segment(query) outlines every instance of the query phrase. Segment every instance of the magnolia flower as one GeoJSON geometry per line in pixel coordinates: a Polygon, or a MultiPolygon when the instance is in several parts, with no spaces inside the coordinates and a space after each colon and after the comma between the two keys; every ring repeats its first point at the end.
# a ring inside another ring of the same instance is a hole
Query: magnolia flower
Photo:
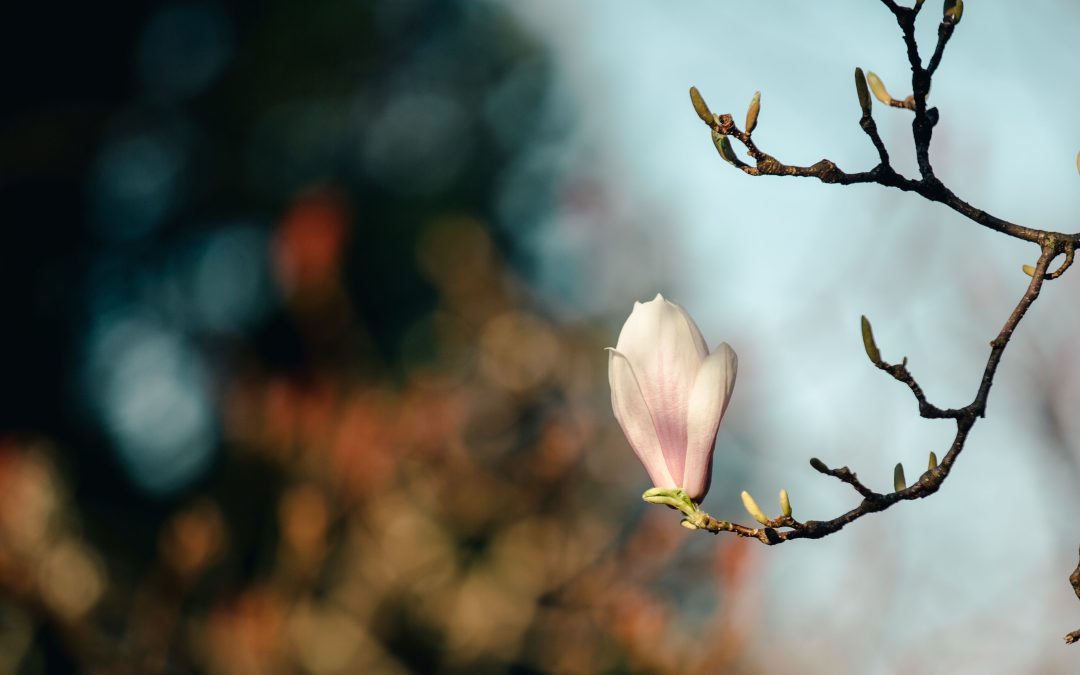
{"type": "Polygon", "coordinates": [[[706,496],[711,480],[712,458],[717,431],[733,390],[737,368],[737,355],[727,343],[721,343],[711,355],[699,329],[686,311],[658,294],[651,302],[637,303],[622,329],[616,347],[609,350],[609,377],[613,411],[628,440],[657,488],[682,488],[696,504],[706,496]]]}

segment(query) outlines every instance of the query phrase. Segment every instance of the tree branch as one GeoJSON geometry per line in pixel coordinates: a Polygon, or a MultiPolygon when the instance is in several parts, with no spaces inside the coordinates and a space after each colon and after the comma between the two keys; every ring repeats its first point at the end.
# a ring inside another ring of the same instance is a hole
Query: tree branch
{"type": "MultiPolygon", "coordinates": [[[[835,518],[825,521],[807,521],[796,527],[785,518],[771,520],[765,529],[774,530],[767,534],[759,528],[751,528],[707,517],[704,525],[694,523],[698,528],[713,532],[730,531],[755,538],[770,545],[803,538],[816,539],[835,533],[848,524],[870,514],[882,511],[899,502],[924,498],[938,491],[949,475],[959,455],[963,451],[969,432],[979,418],[984,416],[990,388],[1002,355],[1016,327],[1039,294],[1050,262],[1057,255],[1053,249],[1047,247],[1040,257],[1029,285],[997,336],[991,343],[991,351],[977,392],[972,402],[962,409],[943,411],[933,406],[942,415],[923,415],[930,417],[948,417],[956,420],[957,430],[950,448],[938,466],[930,468],[912,485],[888,494],[878,494],[864,486],[848,468],[830,469],[817,459],[812,459],[811,464],[818,472],[835,477],[851,486],[863,497],[863,501],[853,509],[835,518]],[[785,526],[792,528],[788,530],[775,530],[785,526]]],[[[911,383],[921,406],[925,400],[917,384],[908,373],[903,381],[911,383]]],[[[895,368],[907,373],[905,365],[895,366],[883,364],[879,368],[891,372],[895,368]]]]}
{"type": "MultiPolygon", "coordinates": [[[[912,74],[912,94],[903,101],[893,99],[878,85],[874,92],[891,107],[913,110],[912,133],[920,176],[917,180],[903,176],[893,168],[871,112],[872,104],[861,69],[856,69],[856,85],[863,114],[858,122],[878,152],[879,164],[866,171],[851,173],[842,170],[832,161],[825,158],[810,166],[787,165],[759,148],[752,137],[757,115],[755,109],[745,132],[737,127],[731,114],[713,115],[695,88],[690,91],[698,115],[712,130],[714,143],[724,159],[749,176],[792,176],[815,178],[825,183],[845,185],[872,183],[915,193],[929,201],[942,204],[985,228],[1038,245],[1041,251],[1035,268],[1024,267],[1032,279],[990,346],[990,351],[973,401],[961,409],[943,409],[929,402],[924,392],[907,367],[907,359],[896,365],[882,361],[866,324],[867,353],[876,366],[912,390],[922,418],[955,420],[955,437],[939,465],[932,453],[928,468],[913,485],[904,486],[902,468],[898,466],[895,492],[880,495],[862,484],[847,466],[832,470],[815,458],[810,461],[814,469],[850,485],[863,499],[856,507],[830,520],[799,522],[789,514],[770,520],[755,507],[749,511],[764,527],[754,528],[718,520],[700,511],[690,511],[684,525],[716,533],[729,532],[773,545],[796,539],[815,539],[833,534],[852,522],[900,502],[924,498],[938,491],[950,474],[977,420],[985,416],[990,390],[1007,345],[1023,317],[1039,295],[1045,281],[1057,279],[1072,265],[1080,235],[1027,227],[998,218],[974,206],[957,196],[935,176],[929,154],[932,134],[939,115],[936,108],[927,108],[926,100],[934,74],[940,66],[945,49],[961,16],[962,6],[947,5],[939,27],[936,46],[927,66],[923,66],[915,36],[915,21],[924,2],[920,0],[911,8],[901,6],[894,0],[881,0],[894,16],[901,29],[912,74]],[[741,160],[730,146],[729,136],[742,143],[753,164],[741,160]],[[1062,253],[1066,257],[1058,269],[1049,272],[1050,263],[1062,253]]],[[[1069,579],[1080,599],[1080,564],[1069,579]]],[[[1080,629],[1066,636],[1066,643],[1080,642],[1080,629]]]]}
{"type": "Polygon", "coordinates": [[[755,164],[747,164],[736,157],[732,165],[751,176],[773,175],[817,178],[823,183],[846,185],[871,183],[917,193],[929,201],[942,204],[982,226],[1018,239],[1039,244],[1049,241],[1063,249],[1067,246],[1074,248],[1080,245],[1080,232],[1072,234],[1026,227],[997,217],[973,206],[956,195],[935,177],[914,180],[901,175],[890,165],[887,151],[877,132],[876,125],[867,113],[859,122],[876,147],[882,162],[868,171],[852,173],[843,171],[831,160],[823,159],[810,166],[787,165],[760,149],[753,140],[752,135],[738,128],[730,114],[715,115],[710,126],[717,134],[734,138],[744,145],[755,164]]]}

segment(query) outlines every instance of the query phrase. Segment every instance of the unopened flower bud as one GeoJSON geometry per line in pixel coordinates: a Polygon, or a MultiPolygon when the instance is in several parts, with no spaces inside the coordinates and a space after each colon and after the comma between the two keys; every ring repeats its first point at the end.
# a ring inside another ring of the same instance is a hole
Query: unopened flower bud
{"type": "Polygon", "coordinates": [[[963,0],[945,0],[943,11],[943,21],[947,23],[958,24],[962,17],[964,7],[963,0]]]}
{"type": "Polygon", "coordinates": [[[619,335],[617,346],[609,351],[609,379],[613,412],[625,435],[656,487],[645,492],[642,498],[653,503],[665,503],[691,515],[706,494],[710,481],[710,469],[719,425],[732,395],[737,371],[737,356],[729,344],[721,342],[710,354],[700,330],[685,309],[658,294],[652,301],[635,304],[619,335]]]}
{"type": "Polygon", "coordinates": [[[790,517],[792,514],[792,510],[788,494],[786,489],[780,489],[779,498],[781,510],[784,516],[790,517]]]}
{"type": "Polygon", "coordinates": [[[928,466],[928,470],[934,470],[938,465],[938,460],[935,452],[931,451],[929,454],[928,466]]]}
{"type": "Polygon", "coordinates": [[[873,336],[871,324],[864,314],[861,318],[861,329],[864,346],[865,351],[868,357],[874,365],[878,365],[882,363],[881,355],[873,336]]]}
{"type": "Polygon", "coordinates": [[[707,124],[713,125],[714,117],[696,87],[692,86],[689,91],[692,104],[697,115],[707,124]]]}
{"type": "Polygon", "coordinates": [[[750,135],[756,127],[758,118],[760,111],[760,102],[761,94],[758,90],[754,95],[748,108],[746,116],[745,129],[746,133],[750,135]]]}
{"type": "Polygon", "coordinates": [[[904,471],[902,463],[897,463],[894,470],[894,488],[896,492],[904,490],[907,485],[904,471]]]}
{"type": "Polygon", "coordinates": [[[868,90],[865,76],[861,68],[855,67],[855,81],[858,99],[861,108],[864,115],[870,114],[872,103],[868,90]]]}
{"type": "Polygon", "coordinates": [[[867,72],[866,76],[870,88],[876,98],[883,103],[890,106],[893,99],[887,90],[881,79],[874,72],[867,72]]]}
{"type": "Polygon", "coordinates": [[[749,514],[758,522],[764,525],[768,525],[769,520],[760,509],[753,498],[747,491],[742,491],[741,496],[744,506],[749,514]]]}

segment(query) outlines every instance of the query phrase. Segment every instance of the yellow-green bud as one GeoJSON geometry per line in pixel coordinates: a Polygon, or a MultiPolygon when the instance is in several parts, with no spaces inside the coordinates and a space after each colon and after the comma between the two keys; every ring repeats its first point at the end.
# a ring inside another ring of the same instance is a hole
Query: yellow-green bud
{"type": "Polygon", "coordinates": [[[779,499],[781,510],[784,516],[790,517],[792,514],[792,510],[788,494],[786,489],[781,489],[779,495],[779,499]]]}
{"type": "Polygon", "coordinates": [[[742,491],[741,496],[744,506],[748,513],[758,522],[764,525],[768,525],[769,520],[760,509],[750,494],[746,491],[742,491]]]}
{"type": "Polygon", "coordinates": [[[692,86],[689,91],[692,104],[697,115],[707,124],[713,125],[714,117],[696,87],[692,86]]]}
{"type": "Polygon", "coordinates": [[[903,490],[907,487],[903,466],[901,463],[897,463],[894,470],[894,489],[898,492],[903,490]]]}
{"type": "Polygon", "coordinates": [[[747,134],[751,134],[756,127],[760,109],[760,102],[761,94],[758,90],[754,95],[748,108],[746,116],[745,130],[747,134]]]}
{"type": "Polygon", "coordinates": [[[931,451],[929,454],[928,466],[928,470],[934,470],[938,465],[938,460],[935,452],[931,451]]]}
{"type": "Polygon", "coordinates": [[[1036,269],[1032,266],[1027,264],[1022,265],[1022,270],[1028,277],[1033,277],[1036,269]]]}
{"type": "Polygon", "coordinates": [[[871,324],[864,314],[861,318],[861,326],[864,348],[868,357],[874,365],[878,365],[882,363],[880,352],[874,339],[871,324]]]}
{"type": "Polygon", "coordinates": [[[866,77],[870,88],[876,98],[883,103],[890,106],[893,99],[887,90],[881,79],[874,72],[867,72],[866,77]]]}

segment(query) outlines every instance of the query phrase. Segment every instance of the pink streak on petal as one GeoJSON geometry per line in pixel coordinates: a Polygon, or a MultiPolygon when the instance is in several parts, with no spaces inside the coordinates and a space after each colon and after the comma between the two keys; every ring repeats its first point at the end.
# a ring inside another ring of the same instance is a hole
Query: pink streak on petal
{"type": "Polygon", "coordinates": [[[632,366],[624,355],[613,349],[609,349],[609,378],[613,411],[628,441],[647,471],[655,487],[677,487],[664,456],[653,422],[652,416],[644,399],[632,366]]]}
{"type": "Polygon", "coordinates": [[[687,421],[687,454],[682,486],[694,500],[700,502],[706,494],[711,483],[711,468],[717,430],[732,395],[737,372],[737,356],[728,344],[722,343],[702,364],[694,384],[690,397],[687,421]]]}
{"type": "Polygon", "coordinates": [[[700,349],[700,332],[682,309],[658,295],[653,301],[636,305],[620,333],[617,348],[632,365],[644,400],[650,411],[667,466],[672,476],[684,476],[687,441],[687,412],[692,385],[706,351],[700,349]]]}

